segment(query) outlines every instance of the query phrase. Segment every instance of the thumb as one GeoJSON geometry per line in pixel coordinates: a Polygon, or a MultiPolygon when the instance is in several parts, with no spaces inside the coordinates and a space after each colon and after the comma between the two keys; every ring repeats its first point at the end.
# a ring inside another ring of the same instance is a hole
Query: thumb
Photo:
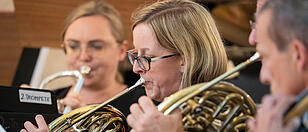
{"type": "Polygon", "coordinates": [[[27,84],[21,84],[20,87],[25,88],[31,88],[31,86],[27,84]]]}

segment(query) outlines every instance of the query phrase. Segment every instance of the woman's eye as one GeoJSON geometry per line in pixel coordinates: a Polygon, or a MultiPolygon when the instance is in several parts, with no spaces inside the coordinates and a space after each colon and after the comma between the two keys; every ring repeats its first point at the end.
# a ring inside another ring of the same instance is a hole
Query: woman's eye
{"type": "Polygon", "coordinates": [[[91,48],[98,50],[102,49],[104,47],[102,45],[94,44],[95,45],[91,45],[91,48]]]}
{"type": "Polygon", "coordinates": [[[73,50],[75,50],[79,48],[79,45],[75,44],[68,44],[68,47],[73,50]]]}
{"type": "Polygon", "coordinates": [[[149,59],[153,58],[154,57],[146,56],[141,56],[144,58],[149,59]]]}

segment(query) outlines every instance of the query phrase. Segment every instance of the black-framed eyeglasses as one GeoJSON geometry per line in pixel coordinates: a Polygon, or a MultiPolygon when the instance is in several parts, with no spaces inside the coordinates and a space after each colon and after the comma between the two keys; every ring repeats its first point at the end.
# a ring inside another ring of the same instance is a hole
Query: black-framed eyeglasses
{"type": "Polygon", "coordinates": [[[134,65],[135,60],[137,60],[138,65],[142,70],[149,71],[150,69],[150,63],[155,61],[171,57],[176,55],[178,54],[172,54],[164,56],[158,57],[153,57],[153,58],[145,56],[138,56],[138,52],[137,54],[136,49],[132,49],[132,50],[127,51],[127,55],[130,63],[133,65],[134,65]]]}
{"type": "Polygon", "coordinates": [[[253,29],[255,28],[256,22],[252,20],[249,20],[250,28],[253,29]]]}

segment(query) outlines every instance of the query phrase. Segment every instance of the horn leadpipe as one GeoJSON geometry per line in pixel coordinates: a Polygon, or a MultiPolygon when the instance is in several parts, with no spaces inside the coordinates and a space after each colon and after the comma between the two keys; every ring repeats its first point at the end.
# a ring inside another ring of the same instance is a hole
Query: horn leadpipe
{"type": "MultiPolygon", "coordinates": [[[[134,85],[124,90],[118,94],[109,99],[101,104],[100,104],[94,108],[90,110],[84,114],[83,114],[75,119],[68,122],[67,123],[71,126],[75,124],[85,118],[99,109],[105,106],[112,101],[116,99],[133,90],[138,86],[144,84],[145,80],[142,78],[140,78],[134,85]]],[[[53,124],[51,124],[50,127],[51,129],[53,126],[53,124]]]]}

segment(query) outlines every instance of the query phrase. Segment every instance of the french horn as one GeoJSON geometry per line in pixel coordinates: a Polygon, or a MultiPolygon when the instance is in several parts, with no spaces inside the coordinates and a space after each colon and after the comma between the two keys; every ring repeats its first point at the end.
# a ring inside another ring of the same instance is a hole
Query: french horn
{"type": "MultiPolygon", "coordinates": [[[[168,97],[165,101],[158,105],[158,110],[167,115],[171,113],[174,109],[180,108],[183,116],[183,126],[185,131],[235,131],[242,130],[246,131],[247,129],[245,122],[248,118],[252,118],[256,112],[256,106],[254,102],[250,97],[250,96],[243,91],[232,84],[222,82],[220,81],[247,66],[259,60],[260,56],[257,52],[256,54],[246,61],[238,65],[232,70],[223,74],[211,81],[206,83],[197,84],[182,90],[168,97]]],[[[68,129],[71,131],[80,131],[84,130],[89,131],[123,131],[127,130],[125,118],[121,112],[111,106],[108,105],[108,103],[126,93],[137,86],[143,84],[145,80],[140,79],[135,85],[127,89],[105,102],[99,105],[92,105],[80,108],[73,111],[58,118],[49,124],[50,131],[63,131],[68,129]]]]}
{"type": "Polygon", "coordinates": [[[158,110],[167,115],[173,112],[175,109],[180,108],[182,115],[183,128],[186,131],[248,131],[248,127],[246,125],[246,120],[253,117],[256,112],[256,106],[254,102],[249,95],[239,88],[229,83],[222,82],[222,80],[236,72],[255,62],[259,60],[260,56],[259,53],[255,53],[252,57],[238,65],[233,69],[221,75],[209,82],[205,83],[197,84],[184,89],[168,97],[165,101],[158,105],[158,110]]]}
{"type": "Polygon", "coordinates": [[[307,91],[303,91],[306,92],[293,103],[295,104],[292,104],[286,112],[284,116],[283,121],[284,125],[285,125],[290,122],[293,118],[298,117],[303,118],[302,122],[307,131],[308,126],[308,122],[307,117],[303,117],[304,115],[306,116],[308,111],[308,93],[307,91]]]}
{"type": "Polygon", "coordinates": [[[50,131],[63,131],[68,129],[71,131],[77,131],[77,132],[85,130],[88,131],[100,132],[105,131],[120,131],[125,132],[128,128],[125,117],[120,111],[113,107],[109,105],[108,104],[112,101],[128,93],[144,83],[146,81],[142,78],[141,78],[132,86],[124,90],[115,96],[106,101],[101,104],[97,105],[91,105],[79,108],[72,111],[59,117],[55,120],[49,124],[49,127],[50,131]]]}

